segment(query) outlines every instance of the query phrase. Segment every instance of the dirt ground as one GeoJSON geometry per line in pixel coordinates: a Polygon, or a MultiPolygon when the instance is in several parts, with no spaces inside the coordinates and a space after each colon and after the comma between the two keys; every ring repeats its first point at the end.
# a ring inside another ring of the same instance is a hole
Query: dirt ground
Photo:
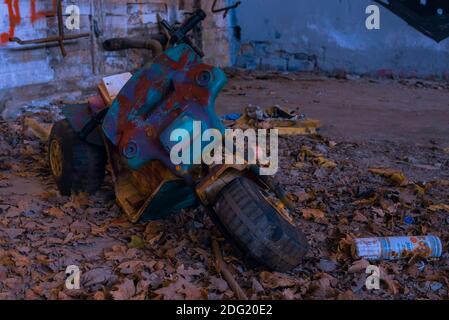
{"type": "Polygon", "coordinates": [[[231,75],[230,84],[217,101],[217,112],[224,114],[238,112],[249,104],[269,107],[276,104],[305,114],[310,118],[320,119],[324,123],[323,133],[337,141],[355,141],[384,140],[407,143],[426,143],[431,140],[449,148],[449,85],[445,83],[419,80],[403,80],[360,78],[342,75],[330,78],[324,75],[311,73],[283,75],[262,73],[242,74],[231,75]]]}
{"type": "MultiPolygon", "coordinates": [[[[391,80],[326,78],[322,75],[239,74],[235,74],[218,102],[218,113],[240,112],[249,103],[266,107],[276,104],[293,108],[323,122],[323,135],[281,138],[281,170],[277,176],[296,205],[295,222],[307,235],[311,249],[303,263],[289,274],[280,274],[252,265],[225,241],[201,208],[182,211],[166,220],[135,225],[128,223],[115,203],[110,177],[95,196],[78,195],[70,198],[59,196],[50,175],[45,155],[47,147],[21,126],[23,122],[0,122],[0,299],[235,299],[235,294],[215,270],[215,258],[211,248],[212,238],[218,238],[225,258],[236,280],[250,299],[449,299],[449,255],[447,251],[449,219],[449,89],[446,85],[433,82],[406,80],[391,80]],[[354,259],[348,250],[353,237],[412,235],[432,234],[441,237],[445,254],[439,259],[430,261],[417,259],[379,262],[354,259]],[[369,263],[379,266],[382,272],[382,290],[369,291],[365,288],[366,268],[369,263]],[[69,265],[79,265],[82,272],[81,290],[65,290],[65,268],[69,265]],[[412,217],[413,223],[404,222],[405,217],[412,217]]],[[[52,114],[43,112],[35,116],[49,124],[54,120],[52,114]]]]}

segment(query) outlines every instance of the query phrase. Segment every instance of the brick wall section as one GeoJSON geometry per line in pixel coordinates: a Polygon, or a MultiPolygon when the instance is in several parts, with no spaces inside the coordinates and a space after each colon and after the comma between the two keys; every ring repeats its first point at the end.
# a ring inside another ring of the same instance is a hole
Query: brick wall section
{"type": "MultiPolygon", "coordinates": [[[[118,52],[105,52],[100,44],[106,39],[114,37],[143,37],[157,31],[157,14],[171,22],[184,20],[185,14],[201,6],[209,14],[211,1],[205,0],[63,0],[63,8],[72,3],[78,5],[81,10],[81,30],[76,32],[91,32],[95,23],[99,35],[72,41],[66,44],[68,55],[63,58],[57,45],[51,46],[23,46],[13,43],[0,43],[0,114],[13,117],[22,106],[41,106],[53,101],[82,99],[94,92],[97,84],[103,76],[129,71],[134,71],[151,59],[151,53],[144,50],[130,50],[118,52]]],[[[207,62],[223,66],[231,64],[228,25],[228,19],[223,19],[221,15],[210,15],[203,24],[201,38],[207,62]]],[[[56,17],[42,17],[31,24],[31,0],[13,0],[19,3],[21,21],[15,28],[15,36],[25,39],[30,39],[46,37],[57,32],[56,17]]],[[[4,1],[0,1],[0,34],[8,32],[10,25],[8,8],[4,1]]],[[[52,10],[52,0],[35,0],[37,10],[52,10]]],[[[67,35],[72,33],[66,30],[67,35]]]]}
{"type": "Polygon", "coordinates": [[[248,69],[271,70],[298,72],[299,71],[313,71],[317,66],[317,59],[315,55],[310,55],[303,52],[290,52],[283,49],[281,45],[270,41],[249,41],[241,44],[240,48],[237,54],[236,65],[248,69]]]}

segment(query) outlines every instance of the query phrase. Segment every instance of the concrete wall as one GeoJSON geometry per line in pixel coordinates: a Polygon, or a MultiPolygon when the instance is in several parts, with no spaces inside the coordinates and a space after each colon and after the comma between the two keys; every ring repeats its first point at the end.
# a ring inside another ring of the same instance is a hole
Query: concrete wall
{"type": "Polygon", "coordinates": [[[241,45],[234,62],[240,66],[250,68],[264,68],[296,71],[301,70],[310,70],[316,67],[327,71],[342,70],[352,73],[392,73],[410,76],[446,76],[449,70],[449,39],[438,44],[420,33],[385,8],[381,7],[381,30],[367,30],[365,26],[366,14],[366,7],[375,2],[366,0],[245,0],[237,13],[237,23],[241,28],[241,45]]]}
{"type": "MultiPolygon", "coordinates": [[[[157,14],[171,22],[182,21],[185,17],[184,13],[202,6],[209,13],[211,1],[205,0],[63,0],[63,8],[72,3],[78,5],[81,10],[81,30],[67,33],[91,32],[98,35],[69,42],[66,46],[68,56],[63,58],[58,46],[22,46],[7,41],[10,31],[14,30],[14,36],[24,39],[32,39],[46,37],[57,33],[56,18],[37,14],[37,12],[54,12],[54,0],[9,0],[0,2],[0,114],[14,116],[21,106],[41,106],[53,101],[81,99],[93,93],[102,76],[136,70],[151,58],[151,54],[143,50],[130,50],[119,52],[104,52],[101,45],[104,40],[113,37],[144,37],[151,33],[157,32],[157,14]],[[13,5],[12,14],[6,2],[18,5],[18,13],[13,5]],[[94,31],[94,23],[98,27],[94,31]],[[36,10],[33,15],[33,5],[36,10]]],[[[199,36],[206,53],[208,62],[225,66],[230,64],[228,20],[216,15],[210,15],[203,25],[202,35],[199,36]]]]}

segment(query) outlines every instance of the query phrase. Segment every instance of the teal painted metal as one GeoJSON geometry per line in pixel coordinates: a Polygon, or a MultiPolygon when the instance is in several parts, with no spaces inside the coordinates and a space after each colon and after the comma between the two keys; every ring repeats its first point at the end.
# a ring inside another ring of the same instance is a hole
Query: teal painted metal
{"type": "Polygon", "coordinates": [[[176,176],[178,180],[165,182],[151,200],[140,220],[145,221],[163,218],[175,211],[195,205],[199,201],[195,192],[194,165],[185,165],[180,168],[170,160],[171,132],[176,129],[191,128],[193,121],[200,121],[203,129],[212,128],[224,132],[225,128],[215,112],[215,100],[228,80],[221,69],[203,63],[201,51],[192,44],[185,35],[207,16],[202,10],[198,10],[177,29],[170,28],[173,33],[171,38],[176,40],[171,48],[155,58],[154,62],[145,66],[135,73],[122,89],[109,109],[96,99],[90,104],[79,107],[68,106],[63,109],[65,115],[80,137],[86,136],[93,141],[103,138],[95,133],[90,133],[90,129],[95,127],[101,114],[103,136],[110,142],[109,152],[117,152],[126,170],[138,171],[153,161],[158,160],[176,176]]]}
{"type": "Polygon", "coordinates": [[[198,204],[198,199],[194,190],[182,180],[178,180],[174,181],[171,181],[164,184],[146,209],[141,218],[141,222],[147,222],[147,221],[163,219],[171,214],[180,210],[194,206],[198,204]]]}
{"type": "Polygon", "coordinates": [[[220,69],[203,63],[201,59],[190,46],[182,44],[168,50],[154,61],[150,66],[146,66],[132,77],[118,95],[104,120],[103,130],[107,138],[118,147],[124,157],[125,162],[132,170],[138,170],[152,160],[159,160],[174,174],[191,182],[192,177],[189,171],[179,171],[170,159],[170,154],[163,145],[168,145],[170,141],[161,141],[160,137],[168,127],[175,129],[173,125],[180,116],[189,113],[194,119],[202,122],[204,127],[217,129],[223,132],[224,128],[214,109],[215,101],[217,96],[227,81],[224,72],[220,69]]]}

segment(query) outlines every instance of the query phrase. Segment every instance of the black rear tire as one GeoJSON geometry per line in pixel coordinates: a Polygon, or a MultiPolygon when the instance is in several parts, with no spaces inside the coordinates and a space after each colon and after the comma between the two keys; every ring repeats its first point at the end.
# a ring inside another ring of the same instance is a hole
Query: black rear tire
{"type": "Polygon", "coordinates": [[[51,171],[61,195],[68,196],[73,192],[76,193],[85,192],[91,194],[95,193],[101,186],[105,177],[106,155],[104,147],[96,146],[80,140],[75,132],[67,120],[62,120],[55,123],[51,131],[49,142],[49,162],[51,171]]]}
{"type": "Polygon", "coordinates": [[[299,265],[309,249],[305,235],[285,218],[262,196],[260,188],[253,182],[246,178],[237,178],[223,188],[218,196],[215,208],[216,217],[230,236],[237,244],[243,250],[255,260],[275,271],[284,272],[290,271],[299,265]]]}

